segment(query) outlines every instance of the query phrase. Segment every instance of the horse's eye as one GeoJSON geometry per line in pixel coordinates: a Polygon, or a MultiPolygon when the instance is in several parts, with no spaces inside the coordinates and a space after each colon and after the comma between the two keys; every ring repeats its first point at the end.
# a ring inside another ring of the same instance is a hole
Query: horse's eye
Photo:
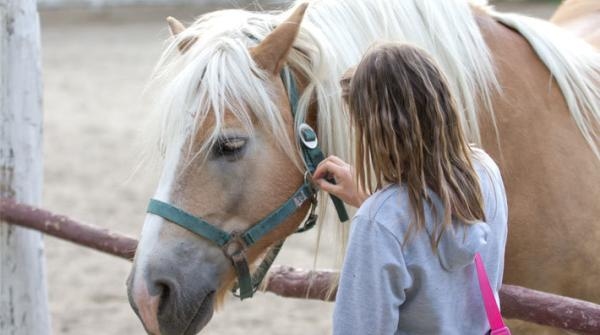
{"type": "Polygon", "coordinates": [[[244,148],[247,142],[247,138],[234,137],[229,138],[223,138],[218,140],[215,146],[215,156],[219,157],[223,157],[234,160],[240,158],[244,148]]]}

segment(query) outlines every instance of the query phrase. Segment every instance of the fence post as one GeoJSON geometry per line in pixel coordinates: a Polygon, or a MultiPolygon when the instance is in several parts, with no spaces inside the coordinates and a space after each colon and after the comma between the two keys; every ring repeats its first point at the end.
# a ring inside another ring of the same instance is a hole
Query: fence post
{"type": "MultiPolygon", "coordinates": [[[[41,199],[42,175],[42,126],[40,36],[40,29],[36,0],[0,0],[0,197],[5,197],[31,204],[39,204],[41,199]]],[[[46,335],[51,333],[47,299],[45,262],[42,235],[38,232],[6,224],[0,216],[0,334],[15,335],[46,335]]]]}

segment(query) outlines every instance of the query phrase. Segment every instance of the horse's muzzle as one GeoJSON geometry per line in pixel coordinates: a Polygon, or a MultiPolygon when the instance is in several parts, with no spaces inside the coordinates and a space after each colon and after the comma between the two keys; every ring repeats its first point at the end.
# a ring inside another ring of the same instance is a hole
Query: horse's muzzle
{"type": "MultiPolygon", "coordinates": [[[[142,322],[147,332],[153,335],[190,335],[197,334],[210,320],[213,314],[215,294],[214,282],[205,281],[198,273],[185,273],[186,267],[165,262],[161,262],[148,265],[144,271],[137,272],[134,267],[127,282],[129,301],[132,307],[142,322]]],[[[195,269],[201,268],[197,264],[195,269]]]]}

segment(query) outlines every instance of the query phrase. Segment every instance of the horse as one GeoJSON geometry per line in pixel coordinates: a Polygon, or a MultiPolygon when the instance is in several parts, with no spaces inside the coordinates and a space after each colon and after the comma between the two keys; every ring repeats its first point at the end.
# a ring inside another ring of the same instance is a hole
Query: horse
{"type": "MultiPolygon", "coordinates": [[[[504,282],[600,303],[600,264],[597,260],[600,237],[597,220],[600,215],[600,157],[598,146],[600,115],[600,56],[592,47],[550,23],[517,15],[498,13],[484,1],[448,0],[359,1],[314,0],[294,3],[288,10],[277,12],[253,12],[242,10],[221,10],[203,15],[187,28],[176,19],[168,18],[172,39],[159,60],[150,86],[157,90],[154,116],[149,116],[157,126],[148,136],[154,150],[163,159],[163,169],[153,200],[160,210],[148,210],[128,284],[129,301],[149,334],[196,334],[207,324],[229,290],[237,283],[248,282],[248,268],[255,269],[260,259],[294,231],[314,208],[309,195],[297,200],[295,194],[309,183],[303,151],[301,124],[315,130],[321,150],[352,162],[352,131],[341,100],[340,75],[356,64],[374,41],[389,40],[413,43],[429,51],[447,74],[461,114],[460,120],[470,140],[482,147],[498,162],[504,178],[509,204],[509,227],[504,282]],[[261,225],[294,199],[294,209],[248,246],[238,234],[261,225]]],[[[319,222],[325,217],[327,199],[320,193],[319,222]]]]}
{"type": "Polygon", "coordinates": [[[600,21],[600,1],[596,0],[565,0],[553,15],[550,21],[572,32],[597,48],[600,49],[600,31],[598,26],[600,21]]]}

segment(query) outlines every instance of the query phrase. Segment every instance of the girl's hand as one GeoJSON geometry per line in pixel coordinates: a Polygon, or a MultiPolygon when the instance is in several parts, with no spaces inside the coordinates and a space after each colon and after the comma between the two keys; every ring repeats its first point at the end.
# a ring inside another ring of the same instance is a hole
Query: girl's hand
{"type": "Polygon", "coordinates": [[[313,181],[323,190],[336,196],[349,205],[356,207],[360,207],[360,206],[368,196],[364,191],[358,189],[355,182],[354,173],[352,166],[342,160],[338,157],[332,155],[323,160],[316,169],[313,175],[313,181]],[[335,185],[327,180],[332,178],[336,181],[335,185]]]}

